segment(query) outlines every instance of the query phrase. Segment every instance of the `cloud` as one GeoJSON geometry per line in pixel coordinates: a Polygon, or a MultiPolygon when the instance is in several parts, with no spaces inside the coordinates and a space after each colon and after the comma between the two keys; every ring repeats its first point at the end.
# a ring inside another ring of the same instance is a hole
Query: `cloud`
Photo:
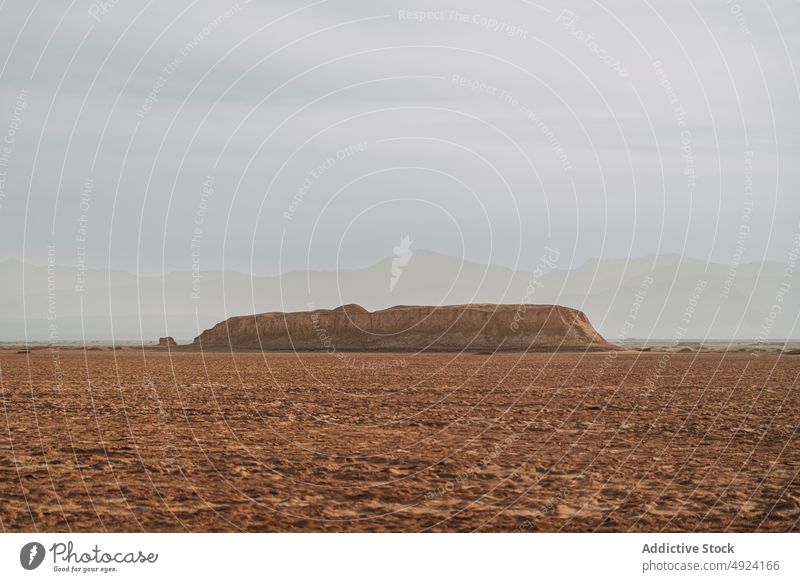
{"type": "Polygon", "coordinates": [[[386,252],[376,241],[409,233],[441,252],[465,252],[482,259],[491,246],[495,262],[509,264],[549,242],[577,259],[670,251],[728,261],[740,226],[746,151],[754,151],[752,174],[759,195],[745,257],[782,259],[799,215],[797,155],[798,88],[793,63],[800,53],[800,43],[785,27],[798,18],[798,4],[785,1],[756,6],[707,1],[679,6],[665,0],[638,5],[617,1],[603,4],[443,2],[439,4],[380,1],[363,6],[335,1],[254,3],[180,2],[141,4],[121,1],[90,17],[91,1],[55,9],[5,3],[0,20],[0,44],[7,59],[0,81],[0,135],[7,130],[19,89],[30,90],[29,104],[11,154],[0,212],[0,238],[7,256],[44,254],[44,244],[55,243],[62,262],[74,260],[82,189],[89,176],[96,186],[88,218],[87,256],[90,263],[184,267],[192,260],[188,245],[204,179],[213,174],[217,186],[202,236],[203,267],[225,264],[247,269],[253,252],[265,269],[333,266],[331,260],[357,265],[381,258],[386,252]],[[343,148],[363,141],[368,147],[316,180],[290,223],[282,217],[313,168],[343,148]],[[354,242],[352,228],[372,205],[392,205],[391,213],[376,213],[354,242]],[[407,199],[424,199],[442,208],[428,213],[407,199]],[[345,258],[332,252],[347,239],[345,258]]]}

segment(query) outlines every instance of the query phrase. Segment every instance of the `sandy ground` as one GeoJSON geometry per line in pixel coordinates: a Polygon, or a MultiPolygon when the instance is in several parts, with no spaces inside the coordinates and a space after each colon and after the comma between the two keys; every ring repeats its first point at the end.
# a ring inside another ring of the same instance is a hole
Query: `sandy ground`
{"type": "Polygon", "coordinates": [[[736,531],[798,531],[800,527],[800,356],[762,353],[635,353],[462,355],[183,353],[128,348],[79,350],[40,348],[24,354],[15,349],[0,350],[0,529],[7,531],[736,531]]]}

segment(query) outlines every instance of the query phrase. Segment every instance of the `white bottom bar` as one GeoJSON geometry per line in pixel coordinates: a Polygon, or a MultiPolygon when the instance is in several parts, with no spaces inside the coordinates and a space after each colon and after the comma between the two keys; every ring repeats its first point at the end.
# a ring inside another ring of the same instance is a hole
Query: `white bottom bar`
{"type": "Polygon", "coordinates": [[[206,579],[241,580],[416,580],[615,580],[800,580],[800,534],[361,534],[30,534],[0,534],[0,580],[102,579],[107,580],[172,580],[206,579]],[[34,570],[26,570],[23,561],[30,565],[41,562],[34,570]],[[30,557],[32,542],[40,544],[30,557]],[[124,560],[144,560],[130,564],[124,560]],[[40,546],[46,551],[40,559],[40,546]]]}

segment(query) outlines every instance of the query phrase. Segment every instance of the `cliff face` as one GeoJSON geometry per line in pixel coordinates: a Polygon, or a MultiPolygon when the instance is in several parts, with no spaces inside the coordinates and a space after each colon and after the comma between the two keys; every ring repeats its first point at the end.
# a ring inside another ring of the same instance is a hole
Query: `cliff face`
{"type": "Polygon", "coordinates": [[[371,313],[357,305],[346,305],[332,310],[286,313],[277,312],[230,318],[205,331],[193,341],[195,346],[203,348],[255,348],[263,350],[333,351],[379,350],[383,351],[536,350],[553,350],[614,349],[597,332],[582,311],[554,305],[505,305],[472,304],[436,307],[416,306],[399,306],[371,313]]]}

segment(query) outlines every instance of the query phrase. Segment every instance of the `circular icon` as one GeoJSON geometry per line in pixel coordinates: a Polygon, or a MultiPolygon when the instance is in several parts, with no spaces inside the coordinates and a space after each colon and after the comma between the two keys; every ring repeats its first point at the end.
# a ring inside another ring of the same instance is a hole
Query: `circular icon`
{"type": "Polygon", "coordinates": [[[20,552],[20,562],[23,568],[27,570],[33,570],[40,566],[45,557],[45,549],[43,545],[37,542],[30,542],[23,546],[20,552]]]}

